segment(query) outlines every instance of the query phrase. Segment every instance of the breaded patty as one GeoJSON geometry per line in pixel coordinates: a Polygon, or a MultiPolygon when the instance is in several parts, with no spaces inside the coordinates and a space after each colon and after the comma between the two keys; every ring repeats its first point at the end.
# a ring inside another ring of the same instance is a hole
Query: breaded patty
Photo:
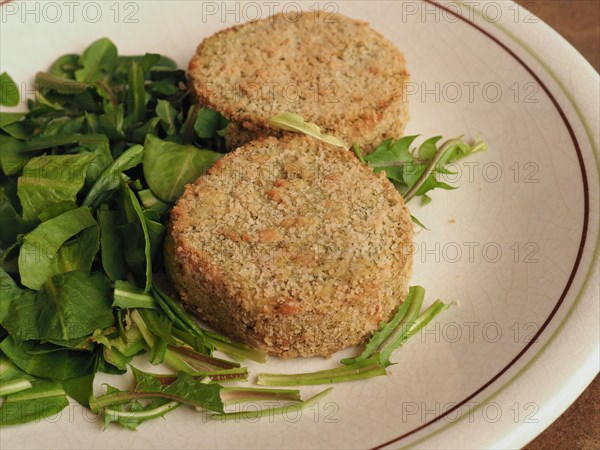
{"type": "Polygon", "coordinates": [[[189,65],[188,74],[193,92],[201,104],[220,112],[232,122],[225,139],[229,147],[234,148],[252,140],[269,135],[281,136],[282,132],[269,128],[268,119],[278,113],[293,112],[320,126],[324,132],[332,134],[348,144],[357,143],[366,153],[387,137],[399,137],[408,118],[408,108],[405,89],[409,78],[404,56],[393,44],[364,23],[336,14],[304,12],[293,20],[282,14],[223,30],[204,40],[199,46],[189,65]]]}
{"type": "Polygon", "coordinates": [[[407,294],[412,265],[412,227],[411,218],[402,198],[383,173],[375,174],[349,151],[303,136],[289,135],[281,139],[270,137],[250,143],[225,156],[193,184],[189,185],[173,209],[165,244],[166,270],[187,307],[222,331],[252,346],[283,357],[328,355],[343,348],[357,344],[376,330],[379,321],[387,320],[407,294]]]}

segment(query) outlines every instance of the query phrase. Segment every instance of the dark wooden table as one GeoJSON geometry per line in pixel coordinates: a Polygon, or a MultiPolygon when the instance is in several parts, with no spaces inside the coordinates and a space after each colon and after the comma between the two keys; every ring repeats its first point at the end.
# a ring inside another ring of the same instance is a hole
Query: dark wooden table
{"type": "MultiPolygon", "coordinates": [[[[596,71],[600,71],[600,0],[515,0],[520,4],[528,9],[557,31],[568,41],[589,61],[596,71]]],[[[600,450],[600,375],[592,383],[567,411],[554,422],[551,426],[525,447],[525,450],[600,450]]]]}

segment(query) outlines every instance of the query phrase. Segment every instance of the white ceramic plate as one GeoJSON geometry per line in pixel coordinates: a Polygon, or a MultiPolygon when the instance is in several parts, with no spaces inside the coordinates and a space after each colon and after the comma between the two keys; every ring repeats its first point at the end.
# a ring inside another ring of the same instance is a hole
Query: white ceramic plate
{"type": "MultiPolygon", "coordinates": [[[[565,40],[531,14],[509,1],[434,4],[426,1],[374,2],[321,2],[326,11],[336,10],[367,21],[406,52],[413,81],[409,97],[412,118],[408,133],[476,136],[479,132],[489,143],[489,151],[471,159],[459,168],[457,192],[435,192],[432,205],[412,210],[431,230],[417,234],[414,282],[427,287],[428,303],[438,297],[459,302],[397,353],[391,376],[337,386],[327,399],[299,416],[292,413],[255,422],[218,423],[182,408],[133,432],[111,426],[104,432],[100,422],[75,404],[56,417],[33,424],[1,430],[1,448],[233,448],[341,448],[388,447],[451,448],[520,447],[537,435],[570,405],[599,371],[598,196],[599,75],[565,40]]],[[[94,39],[108,35],[124,54],[158,52],[170,55],[184,68],[201,39],[222,28],[283,8],[293,17],[301,2],[241,3],[143,0],[128,2],[15,2],[1,6],[1,71],[9,71],[31,96],[33,75],[63,53],[82,51],[94,39]]],[[[332,366],[335,362],[316,359],[284,361],[271,360],[267,371],[303,371],[332,366]]],[[[318,387],[306,387],[305,396],[316,392],[318,387]]],[[[313,1],[301,4],[304,9],[315,8],[313,1]]]]}

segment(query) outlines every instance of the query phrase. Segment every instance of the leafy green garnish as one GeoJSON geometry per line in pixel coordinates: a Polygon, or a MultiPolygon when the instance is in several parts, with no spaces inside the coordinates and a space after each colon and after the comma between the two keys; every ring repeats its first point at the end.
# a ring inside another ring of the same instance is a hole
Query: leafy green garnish
{"type": "MultiPolygon", "coordinates": [[[[5,399],[0,411],[0,425],[23,423],[57,413],[68,404],[66,395],[104,415],[105,423],[115,422],[129,429],[186,404],[212,411],[215,419],[261,417],[281,409],[229,413],[225,406],[241,401],[270,400],[294,403],[297,408],[307,407],[331,389],[301,403],[298,390],[237,387],[223,387],[215,382],[246,381],[250,372],[238,362],[245,360],[266,361],[266,352],[236,343],[226,337],[203,329],[170,294],[160,255],[171,206],[183,192],[185,185],[196,180],[225,153],[224,136],[229,122],[219,113],[192,103],[184,74],[169,57],[153,54],[122,56],[108,38],[94,41],[81,55],[67,54],[57,59],[46,72],[36,73],[37,94],[25,113],[0,113],[0,383],[0,395],[5,399]],[[132,369],[137,383],[131,392],[108,387],[105,395],[93,398],[93,385],[96,373],[124,374],[135,356],[144,354],[151,364],[163,364],[173,371],[159,376],[132,369]]],[[[333,383],[385,375],[391,352],[421,328],[445,307],[439,300],[417,317],[421,304],[415,291],[393,320],[373,337],[363,354],[335,369],[300,375],[262,374],[259,383],[291,385],[333,383]]],[[[373,153],[364,157],[355,145],[357,156],[377,171],[385,170],[408,200],[415,195],[427,199],[426,192],[437,187],[447,188],[434,177],[446,172],[446,165],[484,147],[482,143],[471,147],[458,139],[437,148],[438,138],[428,140],[416,150],[408,150],[415,137],[383,142],[373,153]]],[[[345,149],[349,146],[293,113],[281,113],[270,120],[272,127],[306,134],[345,149]]],[[[7,74],[0,75],[0,103],[15,104],[19,101],[18,89],[7,74]]]]}
{"type": "Polygon", "coordinates": [[[282,414],[287,414],[291,411],[297,412],[311,407],[317,403],[332,391],[332,388],[327,388],[314,396],[304,401],[295,404],[272,408],[264,409],[255,409],[232,412],[227,413],[213,414],[209,416],[211,419],[220,420],[229,420],[252,419],[262,418],[266,416],[273,417],[282,414]]]}
{"type": "Polygon", "coordinates": [[[68,348],[55,344],[47,343],[43,344],[33,341],[16,342],[12,336],[7,336],[0,344],[0,349],[9,360],[19,368],[33,377],[61,381],[80,376],[87,372],[94,361],[95,355],[91,352],[68,348]]]}
{"type": "Polygon", "coordinates": [[[278,386],[290,386],[324,384],[336,383],[369,378],[386,374],[386,368],[392,364],[390,358],[393,352],[424,327],[435,317],[448,306],[439,300],[435,301],[430,307],[419,315],[424,298],[425,290],[419,286],[410,287],[409,294],[390,321],[381,325],[379,330],[371,338],[366,345],[364,350],[358,357],[341,359],[341,366],[316,372],[289,374],[259,373],[257,383],[261,385],[278,386]]]}
{"type": "MultiPolygon", "coordinates": [[[[253,352],[218,335],[205,332],[179,306],[176,325],[164,311],[165,299],[160,306],[152,292],[153,273],[163,274],[160,252],[168,218],[167,211],[188,182],[192,181],[221,156],[224,147],[223,130],[228,123],[219,113],[194,106],[185,87],[185,75],[169,58],[154,54],[121,57],[111,40],[104,38],[92,43],[81,55],[69,54],[56,59],[47,72],[36,73],[37,94],[25,113],[0,113],[0,230],[1,264],[12,273],[0,269],[0,351],[26,377],[8,381],[2,393],[10,397],[30,384],[35,387],[38,378],[62,381],[65,392],[87,407],[95,372],[123,373],[134,356],[147,351],[152,362],[163,361],[176,369],[211,379],[242,380],[248,377],[247,369],[214,357],[212,340],[249,355],[253,352]]],[[[18,90],[8,75],[3,74],[0,95],[3,103],[13,104],[19,100],[18,90]]],[[[48,410],[65,404],[63,392],[47,404],[48,410]]],[[[13,417],[2,424],[22,422],[33,419],[13,417]]],[[[43,405],[32,398],[32,405],[43,410],[43,405]]],[[[168,298],[170,313],[176,302],[168,298]]]]}
{"type": "Polygon", "coordinates": [[[18,188],[17,192],[21,203],[24,220],[34,220],[43,210],[52,205],[64,201],[75,201],[77,194],[84,185],[86,170],[95,157],[93,153],[86,152],[74,155],[60,155],[42,156],[31,159],[24,168],[22,174],[18,180],[18,188]]]}
{"type": "Polygon", "coordinates": [[[482,141],[477,141],[471,146],[460,137],[448,140],[438,147],[441,136],[434,137],[425,141],[416,149],[411,149],[412,144],[418,136],[404,136],[397,140],[389,139],[377,146],[373,152],[363,157],[357,146],[353,147],[357,157],[367,163],[376,173],[385,171],[387,177],[391,180],[407,202],[416,196],[420,196],[424,205],[431,200],[427,193],[436,188],[451,190],[455,188],[437,179],[437,175],[452,173],[445,167],[449,164],[462,159],[474,153],[485,150],[488,146],[482,141]]]}
{"type": "Polygon", "coordinates": [[[19,102],[20,99],[18,87],[12,78],[4,71],[0,76],[0,104],[7,106],[16,106],[19,102]]]}
{"type": "Polygon", "coordinates": [[[144,175],[153,194],[160,199],[166,202],[172,202],[181,196],[185,185],[194,181],[219,159],[222,155],[218,153],[188,145],[182,145],[171,142],[163,141],[149,134],[144,145],[144,175]]]}
{"type": "Polygon", "coordinates": [[[310,122],[306,122],[302,116],[298,114],[290,112],[278,113],[267,121],[271,127],[287,131],[302,133],[332,145],[348,149],[350,146],[334,136],[322,132],[318,125],[310,122]]]}
{"type": "Polygon", "coordinates": [[[121,173],[137,166],[142,162],[142,157],[144,149],[141,145],[135,145],[125,151],[105,169],[102,173],[95,181],[93,185],[88,191],[82,205],[96,208],[102,201],[106,201],[118,188],[121,180],[121,173]]]}
{"type": "Polygon", "coordinates": [[[30,340],[53,341],[67,341],[85,337],[93,333],[96,329],[108,327],[115,322],[112,312],[109,280],[104,274],[97,272],[90,275],[80,271],[73,271],[63,274],[57,275],[45,282],[38,292],[24,290],[18,294],[4,298],[2,302],[9,302],[8,313],[2,320],[2,325],[13,337],[22,341],[30,340]]]}
{"type": "Polygon", "coordinates": [[[37,380],[30,383],[30,388],[13,393],[6,396],[0,410],[0,426],[5,426],[37,421],[57,414],[69,404],[66,394],[60,383],[44,380],[37,380]]]}
{"type": "Polygon", "coordinates": [[[109,74],[118,65],[117,49],[113,43],[107,38],[103,38],[94,42],[87,48],[79,59],[78,64],[81,68],[75,72],[75,79],[80,82],[90,83],[101,79],[109,74]]]}
{"type": "Polygon", "coordinates": [[[32,289],[38,289],[50,278],[54,275],[77,269],[88,270],[98,248],[98,243],[84,239],[83,243],[79,246],[80,241],[75,244],[67,243],[68,240],[90,228],[97,228],[97,224],[88,208],[82,206],[81,208],[69,210],[57,216],[42,223],[29,233],[23,237],[18,263],[22,284],[32,289]]]}
{"type": "Polygon", "coordinates": [[[296,374],[286,374],[260,373],[257,378],[257,384],[269,386],[288,386],[315,385],[335,383],[365,379],[388,374],[380,362],[378,356],[358,362],[352,365],[339,367],[315,372],[296,374]]]}

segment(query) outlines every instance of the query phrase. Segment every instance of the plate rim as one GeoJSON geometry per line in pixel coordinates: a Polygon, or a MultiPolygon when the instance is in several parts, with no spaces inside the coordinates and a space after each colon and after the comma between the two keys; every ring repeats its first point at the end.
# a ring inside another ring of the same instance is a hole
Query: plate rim
{"type": "MultiPolygon", "coordinates": [[[[477,408],[481,408],[488,402],[515,383],[528,369],[532,365],[544,354],[549,346],[561,333],[564,327],[569,321],[572,315],[580,301],[585,295],[590,286],[590,282],[594,277],[594,271],[597,267],[599,262],[598,250],[600,247],[600,235],[595,234],[586,228],[582,241],[579,245],[580,249],[577,255],[575,266],[580,266],[570,274],[567,288],[565,288],[562,297],[566,297],[574,286],[570,286],[575,278],[583,274],[584,270],[580,269],[587,269],[580,284],[577,282],[579,288],[574,300],[566,314],[562,319],[558,326],[536,351],[523,367],[521,367],[496,389],[482,400],[477,408]],[[587,261],[583,264],[581,264],[581,258],[585,251],[586,239],[592,240],[595,236],[596,240],[593,249],[594,255],[588,265],[587,261]]],[[[530,48],[525,44],[519,41],[517,36],[511,36],[511,32],[507,29],[503,29],[501,21],[493,24],[517,44],[544,66],[545,72],[540,69],[535,72],[527,71],[532,75],[539,73],[548,74],[556,81],[560,88],[560,91],[553,88],[552,92],[562,92],[568,99],[585,129],[591,144],[593,159],[591,164],[583,160],[584,155],[580,145],[577,154],[584,179],[594,172],[594,167],[600,172],[599,161],[597,151],[597,145],[593,140],[593,136],[590,136],[589,125],[585,117],[581,112],[576,101],[570,97],[568,89],[565,89],[559,77],[537,57],[534,50],[530,48]]],[[[597,72],[593,68],[589,62],[567,41],[553,29],[540,19],[538,19],[545,32],[552,33],[559,37],[564,45],[569,48],[569,51],[580,60],[577,64],[585,62],[586,67],[586,71],[592,71],[597,77],[597,72]]],[[[584,227],[588,228],[591,222],[590,211],[594,212],[594,208],[590,208],[589,202],[590,198],[590,186],[585,187],[584,192],[586,201],[584,227]]],[[[457,421],[432,431],[422,437],[418,437],[416,441],[409,443],[411,447],[438,434],[457,423],[457,421]]],[[[554,325],[557,322],[552,322],[558,310],[564,311],[562,301],[560,301],[552,311],[549,317],[544,324],[536,334],[536,338],[542,333],[547,325],[551,323],[554,325]]],[[[466,401],[480,394],[487,388],[494,386],[498,379],[510,369],[516,361],[512,361],[506,369],[502,371],[481,390],[477,391],[469,397],[466,401]]],[[[420,1],[444,8],[443,0],[422,0],[420,1]]],[[[376,447],[377,448],[402,441],[410,436],[402,436],[376,447]]],[[[519,354],[516,359],[518,360],[530,350],[532,346],[526,346],[519,354]]],[[[467,8],[470,8],[476,11],[478,9],[467,5],[459,0],[451,3],[458,3],[467,8]]],[[[552,103],[558,104],[549,90],[545,93],[549,95],[552,103]]],[[[582,134],[576,136],[575,131],[572,131],[572,137],[581,139],[583,145],[582,134]]],[[[538,430],[531,438],[532,439],[543,430],[543,428],[538,430]]],[[[0,1],[0,7],[13,0],[9,0],[5,2],[0,1]]],[[[535,77],[542,87],[545,84],[535,77]]],[[[561,410],[556,416],[560,415],[565,410],[561,410]]],[[[511,0],[508,4],[517,4],[511,0]]],[[[432,422],[439,420],[439,415],[432,422]]],[[[420,429],[409,434],[417,433],[420,429]]],[[[445,8],[450,14],[452,11],[445,8]]],[[[510,54],[510,48],[506,48],[510,54]]],[[[572,116],[572,124],[574,119],[576,118],[572,116]]],[[[568,103],[564,102],[565,107],[568,103]]],[[[564,116],[567,121],[566,114],[564,116]]],[[[535,338],[531,342],[535,342],[535,338]]],[[[574,397],[572,401],[576,401],[574,397]]]]}
{"type": "MultiPolygon", "coordinates": [[[[561,79],[552,68],[548,66],[535,50],[524,42],[500,22],[487,20],[481,10],[471,4],[458,0],[443,3],[439,0],[420,0],[439,8],[480,32],[504,50],[524,69],[535,79],[560,115],[574,145],[583,182],[584,202],[584,211],[581,235],[578,252],[566,284],[554,307],[532,339],[506,366],[474,392],[443,413],[413,429],[372,448],[380,449],[403,441],[433,425],[446,416],[454,412],[493,385],[530,351],[536,341],[554,319],[561,308],[565,299],[570,292],[577,275],[584,273],[582,282],[575,295],[575,299],[553,332],[517,372],[493,391],[485,396],[469,413],[479,410],[514,384],[547,350],[555,339],[560,335],[587,291],[599,262],[600,234],[596,234],[592,258],[586,271],[582,271],[582,259],[588,240],[594,238],[590,233],[590,184],[588,178],[588,169],[579,140],[568,117],[552,92],[533,69],[502,40],[470,19],[445,5],[455,3],[471,11],[501,32],[537,61],[557,84],[560,90],[567,98],[583,127],[592,150],[593,163],[589,169],[595,169],[600,176],[600,163],[598,153],[598,146],[595,141],[587,119],[578,104],[561,79]]],[[[545,32],[554,34],[568,50],[570,54],[576,54],[581,63],[585,62],[586,70],[598,74],[588,61],[560,34],[534,14],[530,12],[544,29],[545,32]]],[[[440,434],[459,423],[469,415],[463,413],[457,419],[418,438],[408,444],[412,447],[440,434]]],[[[559,417],[577,398],[595,377],[598,371],[568,404],[554,416],[559,417]]],[[[528,438],[527,442],[539,435],[547,426],[538,425],[528,438]]],[[[516,2],[510,0],[510,4],[528,11],[516,2]]],[[[488,4],[490,0],[483,0],[488,4]]]]}

